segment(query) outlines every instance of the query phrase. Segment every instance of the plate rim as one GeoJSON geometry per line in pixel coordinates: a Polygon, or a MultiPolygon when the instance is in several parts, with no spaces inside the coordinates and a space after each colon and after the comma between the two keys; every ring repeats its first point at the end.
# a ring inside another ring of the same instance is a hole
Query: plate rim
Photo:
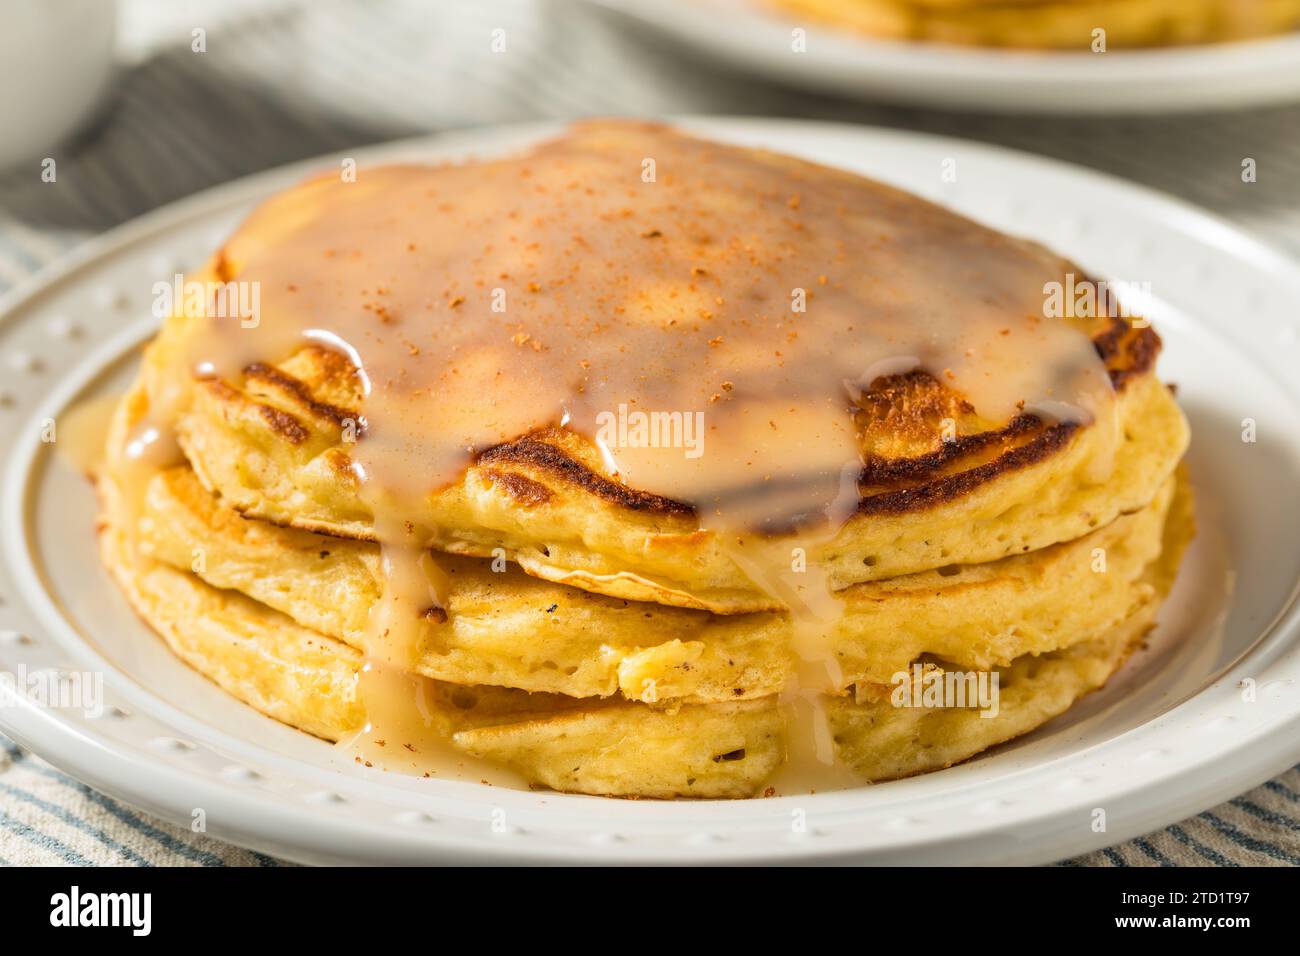
{"type": "Polygon", "coordinates": [[[803,23],[781,10],[765,9],[755,0],[710,0],[712,9],[701,7],[698,0],[585,0],[596,11],[634,24],[740,69],[807,88],[860,98],[971,112],[1078,115],[1141,114],[1162,111],[1190,112],[1292,103],[1300,99],[1300,31],[1250,39],[1183,46],[1109,51],[1101,55],[1080,51],[1014,49],[896,40],[861,35],[808,17],[803,23]],[[779,37],[787,43],[791,28],[803,28],[827,58],[821,68],[803,58],[756,62],[779,37]],[[701,26],[710,14],[727,14],[727,28],[714,36],[701,26]],[[1209,74],[1216,82],[1193,93],[1190,86],[1209,74]],[[941,94],[932,84],[947,84],[941,94]]]}

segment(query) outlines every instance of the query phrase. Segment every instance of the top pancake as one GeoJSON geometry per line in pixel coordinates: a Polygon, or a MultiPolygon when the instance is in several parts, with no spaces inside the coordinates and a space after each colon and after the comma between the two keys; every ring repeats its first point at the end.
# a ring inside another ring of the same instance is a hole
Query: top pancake
{"type": "Polygon", "coordinates": [[[412,273],[391,266],[397,241],[419,256],[426,234],[407,242],[407,218],[427,214],[405,173],[363,170],[356,184],[308,183],[264,205],[213,260],[207,278],[260,282],[264,306],[258,329],[228,329],[219,361],[212,361],[213,319],[173,317],[148,352],[144,377],[153,420],[172,427],[201,481],[245,515],[330,534],[392,542],[393,522],[361,477],[402,454],[425,483],[400,489],[412,543],[455,553],[508,557],[533,575],[613,596],[728,612],[777,607],[782,602],[753,580],[753,557],[807,560],[833,588],[960,563],[978,563],[1072,539],[1146,505],[1169,476],[1188,440],[1182,415],[1152,370],[1160,342],[1153,331],[1106,317],[1041,318],[1044,285],[1078,271],[1061,259],[868,180],[768,153],[707,144],[646,124],[589,124],[507,171],[535,203],[476,190],[479,179],[453,179],[448,193],[429,197],[467,254],[433,256],[412,273]],[[709,415],[708,448],[698,469],[657,470],[594,441],[590,413],[623,405],[709,415]],[[303,343],[303,330],[316,319],[324,330],[344,300],[391,332],[411,358],[355,361],[374,337],[353,319],[347,352],[303,343]],[[1091,415],[1049,415],[1076,397],[1081,364],[1066,330],[1090,347],[1116,392],[1091,415]],[[330,234],[340,204],[362,204],[367,230],[339,229],[332,267],[299,273],[285,263],[324,254],[318,238],[330,234]],[[908,366],[867,364],[851,375],[842,373],[892,327],[900,334],[894,358],[930,349],[908,366]],[[413,376],[433,410],[404,416],[384,390],[413,376]],[[613,187],[612,171],[643,170],[643,159],[657,160],[659,182],[613,187]],[[639,375],[636,395],[600,386],[634,380],[608,367],[625,350],[639,375]],[[807,385],[809,368],[849,395],[839,405],[807,385]],[[450,447],[463,437],[464,460],[455,466],[412,446],[450,447]],[[1012,344],[993,350],[978,334],[1003,322],[1012,344]],[[857,482],[844,497],[842,447],[852,446],[857,482]],[[977,380],[981,367],[1018,382],[1019,393],[977,380]],[[515,311],[494,321],[489,302],[498,291],[515,311]],[[735,449],[768,456],[748,475],[735,449]],[[466,379],[493,397],[467,408],[466,379]],[[787,311],[795,289],[808,298],[806,318],[787,311]],[[366,295],[347,300],[356,278],[368,275],[366,295]],[[589,341],[595,359],[584,365],[576,348],[589,341]],[[819,512],[833,503],[840,515],[828,523],[819,512]]]}

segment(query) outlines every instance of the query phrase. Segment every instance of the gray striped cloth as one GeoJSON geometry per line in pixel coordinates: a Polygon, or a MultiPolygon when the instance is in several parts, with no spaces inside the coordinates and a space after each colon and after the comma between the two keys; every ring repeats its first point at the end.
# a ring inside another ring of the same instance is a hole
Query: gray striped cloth
{"type": "MultiPolygon", "coordinates": [[[[1284,247],[1300,251],[1300,107],[1223,114],[1093,120],[956,115],[827,100],[727,72],[658,41],[630,35],[577,0],[370,0],[220,0],[122,0],[122,69],[115,94],[98,126],[58,152],[58,189],[41,183],[37,166],[0,175],[0,290],[10,287],[89,236],[199,189],[293,160],[414,133],[463,126],[588,115],[717,113],[776,115],[860,122],[964,136],[1056,156],[1154,186],[1216,211],[1284,247]],[[1240,189],[1240,163],[1245,155],[1257,159],[1259,180],[1251,189],[1240,189]],[[195,26],[207,30],[207,53],[192,53],[189,39],[195,26]],[[506,54],[491,54],[488,40],[495,29],[506,30],[506,54]]],[[[0,737],[0,864],[151,865],[276,865],[278,861],[161,822],[96,792],[0,737]]],[[[1071,865],[1300,865],[1300,770],[1294,769],[1251,792],[1176,826],[1076,860],[1071,865]]]]}

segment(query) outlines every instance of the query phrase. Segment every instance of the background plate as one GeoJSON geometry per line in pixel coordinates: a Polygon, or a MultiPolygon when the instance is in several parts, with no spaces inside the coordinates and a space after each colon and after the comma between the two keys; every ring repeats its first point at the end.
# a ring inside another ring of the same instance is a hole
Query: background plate
{"type": "Polygon", "coordinates": [[[771,80],[850,97],[890,101],[938,109],[1017,113],[1107,114],[1214,110],[1289,102],[1300,99],[1300,33],[1244,42],[1177,48],[1104,52],[1019,51],[873,39],[805,19],[792,19],[756,0],[587,0],[633,28],[705,57],[771,80]],[[792,52],[792,29],[806,30],[806,53],[792,52]]]}
{"type": "MultiPolygon", "coordinates": [[[[1107,845],[1182,819],[1265,780],[1300,759],[1299,527],[1300,389],[1292,373],[1300,351],[1292,304],[1300,299],[1297,265],[1219,220],[1172,200],[1089,171],[963,141],[827,124],[710,119],[684,123],[713,137],[763,145],[864,172],[926,195],[997,227],[1046,241],[1095,274],[1151,284],[1147,309],[1167,342],[1161,374],[1177,383],[1193,429],[1191,462],[1202,530],[1150,643],[1108,687],[1039,731],[952,770],[845,792],[742,802],[633,802],[414,779],[334,762],[330,746],[261,717],[186,668],[135,618],[98,564],[93,538],[94,496],[58,443],[41,442],[43,425],[61,423],[63,448],[71,444],[68,407],[93,396],[120,392],[155,321],[148,317],[153,284],[205,259],[255,201],[338,159],[324,159],[242,180],[159,211],[87,245],[78,255],[0,305],[0,433],[12,441],[0,462],[0,670],[104,675],[105,714],[39,707],[23,696],[0,705],[0,730],[91,785],[183,826],[202,809],[210,835],[291,859],[318,862],[842,860],[901,863],[1045,862],[1107,845]],[[1094,831],[1097,808],[1106,811],[1106,831],[1094,831]],[[956,169],[956,182],[941,182],[943,169],[956,169]],[[1258,440],[1242,441],[1245,421],[1258,440]]],[[[360,163],[482,155],[527,144],[555,128],[524,127],[462,133],[383,146],[351,153],[360,163]]]]}

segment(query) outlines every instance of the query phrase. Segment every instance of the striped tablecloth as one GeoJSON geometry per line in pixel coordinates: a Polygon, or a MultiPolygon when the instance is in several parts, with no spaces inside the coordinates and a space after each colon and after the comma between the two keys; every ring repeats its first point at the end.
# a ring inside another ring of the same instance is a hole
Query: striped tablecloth
{"type": "MultiPolygon", "coordinates": [[[[990,141],[1097,167],[1200,203],[1300,255],[1300,107],[1168,118],[1081,119],[962,116],[817,98],[727,73],[659,43],[626,35],[577,0],[371,0],[190,0],[122,0],[122,75],[99,127],[58,152],[58,189],[40,183],[37,165],[0,175],[0,289],[6,289],[92,235],[195,190],[296,159],[429,130],[534,119],[621,114],[732,113],[832,119],[929,131],[990,141]],[[1243,190],[1240,161],[1249,155],[1258,163],[1258,182],[1243,190]],[[491,54],[488,37],[495,28],[506,30],[507,54],[491,54]],[[206,30],[207,52],[191,52],[191,31],[206,30]]],[[[159,865],[275,865],[277,861],[162,823],[92,790],[0,737],[0,864],[159,865]]],[[[1293,769],[1275,780],[1179,825],[1073,861],[1071,865],[1300,865],[1300,770],[1293,769]]]]}

